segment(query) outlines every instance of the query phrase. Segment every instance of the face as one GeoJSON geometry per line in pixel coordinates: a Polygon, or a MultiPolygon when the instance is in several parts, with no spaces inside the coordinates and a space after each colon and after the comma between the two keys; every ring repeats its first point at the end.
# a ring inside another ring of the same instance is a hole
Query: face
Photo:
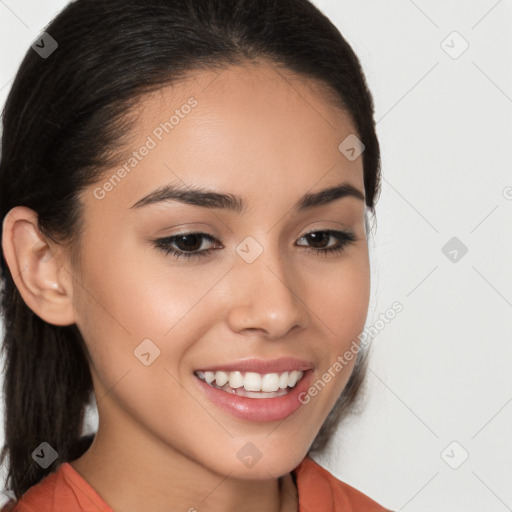
{"type": "Polygon", "coordinates": [[[74,317],[88,347],[99,415],[98,437],[108,455],[157,468],[178,460],[214,472],[249,480],[287,473],[301,461],[350,376],[356,357],[334,372],[336,359],[344,354],[364,328],[370,291],[368,249],[364,224],[365,202],[351,193],[328,201],[301,201],[303,196],[345,184],[364,195],[362,157],[349,161],[337,147],[348,135],[357,133],[348,116],[328,102],[320,84],[264,64],[193,73],[184,81],[143,98],[125,159],[106,173],[104,179],[82,192],[85,225],[81,268],[74,281],[73,302],[74,317]],[[164,187],[185,190],[199,189],[236,198],[233,207],[211,195],[202,198],[182,193],[181,199],[142,200],[153,192],[164,187]],[[261,383],[280,392],[255,391],[261,383]],[[230,379],[222,390],[212,387],[226,379],[230,379]],[[295,372],[302,377],[292,389],[295,372]],[[307,393],[317,382],[316,393],[307,393]]]}

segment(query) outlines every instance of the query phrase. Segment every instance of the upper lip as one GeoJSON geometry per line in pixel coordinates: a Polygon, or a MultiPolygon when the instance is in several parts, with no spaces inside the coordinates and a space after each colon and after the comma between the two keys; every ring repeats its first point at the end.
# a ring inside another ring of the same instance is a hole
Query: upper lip
{"type": "Polygon", "coordinates": [[[233,371],[252,372],[263,374],[272,373],[278,373],[295,370],[302,371],[307,371],[315,366],[310,362],[290,357],[285,357],[271,360],[257,359],[245,359],[234,362],[210,366],[201,367],[196,370],[217,372],[215,371],[225,371],[229,372],[233,371]]]}

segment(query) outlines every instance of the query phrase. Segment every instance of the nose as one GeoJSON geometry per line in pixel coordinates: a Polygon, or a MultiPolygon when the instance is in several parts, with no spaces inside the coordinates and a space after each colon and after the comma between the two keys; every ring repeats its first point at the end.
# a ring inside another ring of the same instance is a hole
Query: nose
{"type": "Polygon", "coordinates": [[[290,331],[304,329],[309,325],[310,315],[307,305],[306,289],[296,266],[285,262],[277,249],[265,249],[259,257],[250,264],[241,258],[237,260],[231,274],[233,294],[228,316],[229,326],[233,332],[242,333],[246,331],[260,331],[261,335],[269,339],[280,339],[286,336],[290,331]]]}

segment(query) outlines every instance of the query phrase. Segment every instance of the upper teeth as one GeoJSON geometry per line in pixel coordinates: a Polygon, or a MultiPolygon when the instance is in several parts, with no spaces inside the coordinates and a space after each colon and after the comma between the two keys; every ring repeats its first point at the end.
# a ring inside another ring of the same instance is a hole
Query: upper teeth
{"type": "Polygon", "coordinates": [[[247,372],[243,373],[239,371],[228,372],[220,371],[196,371],[197,376],[211,385],[215,381],[215,386],[222,387],[228,382],[230,387],[235,389],[243,386],[248,391],[259,391],[272,392],[289,387],[293,387],[302,377],[304,372],[295,370],[290,372],[262,374],[251,372],[247,372]]]}

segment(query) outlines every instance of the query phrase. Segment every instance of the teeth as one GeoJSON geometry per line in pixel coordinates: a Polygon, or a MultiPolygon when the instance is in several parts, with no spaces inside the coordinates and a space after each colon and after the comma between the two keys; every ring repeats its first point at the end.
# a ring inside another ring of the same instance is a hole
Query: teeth
{"type": "Polygon", "coordinates": [[[241,373],[237,371],[229,373],[229,386],[234,389],[244,386],[244,379],[241,373]]]}
{"type": "Polygon", "coordinates": [[[196,374],[200,379],[215,387],[221,388],[225,387],[229,382],[229,387],[235,389],[242,388],[246,391],[251,392],[265,392],[272,393],[289,388],[293,388],[302,377],[304,372],[295,370],[290,372],[262,374],[251,372],[244,372],[236,371],[230,372],[218,371],[214,372],[210,371],[197,371],[196,374]]]}
{"type": "Polygon", "coordinates": [[[265,374],[261,380],[261,390],[265,392],[274,392],[279,389],[279,385],[280,379],[278,373],[274,373],[270,374],[265,374]]]}
{"type": "Polygon", "coordinates": [[[244,388],[248,391],[262,391],[261,384],[261,377],[259,374],[252,372],[247,372],[243,380],[243,384],[244,388]]]}
{"type": "Polygon", "coordinates": [[[228,374],[226,372],[220,371],[219,372],[215,372],[215,381],[218,386],[221,387],[228,382],[229,378],[228,374]]]}
{"type": "Polygon", "coordinates": [[[279,378],[279,388],[284,389],[288,386],[288,381],[289,373],[287,372],[285,372],[281,374],[279,378]]]}
{"type": "Polygon", "coordinates": [[[295,386],[296,383],[299,377],[299,373],[296,371],[292,371],[289,376],[288,385],[292,387],[295,386]]]}

